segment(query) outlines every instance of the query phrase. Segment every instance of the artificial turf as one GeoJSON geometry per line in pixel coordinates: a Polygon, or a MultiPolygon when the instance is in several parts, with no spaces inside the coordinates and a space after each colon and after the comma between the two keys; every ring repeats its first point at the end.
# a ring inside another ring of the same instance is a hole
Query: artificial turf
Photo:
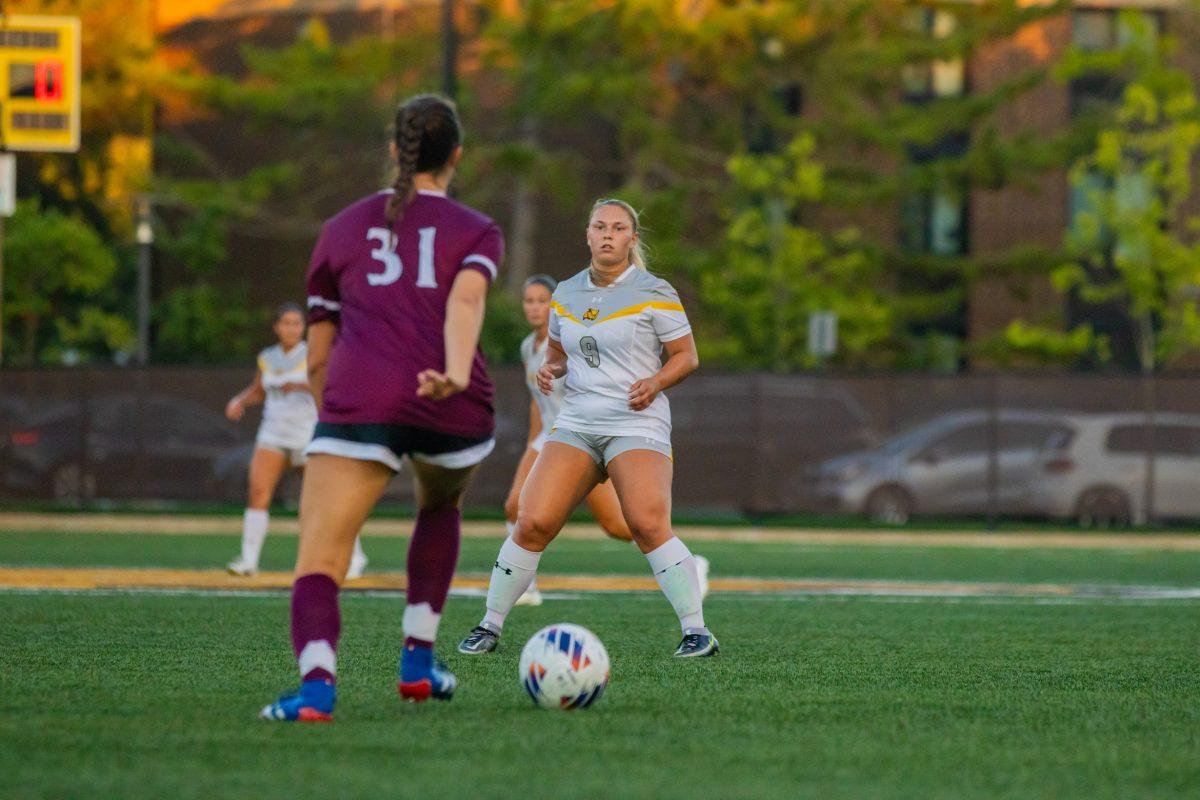
{"type": "MultiPolygon", "coordinates": [[[[668,657],[679,635],[667,602],[656,593],[584,595],[513,611],[498,654],[462,657],[451,649],[483,611],[480,598],[451,598],[439,647],[462,684],[452,703],[401,704],[393,687],[402,598],[355,593],[344,596],[337,721],[327,727],[261,723],[255,712],[295,681],[284,594],[35,593],[7,591],[0,601],[0,798],[420,797],[1023,798],[1195,797],[1200,774],[1200,601],[852,598],[714,594],[706,605],[707,620],[724,647],[717,658],[682,663],[668,657]],[[515,678],[520,646],[539,626],[560,621],[578,622],[600,634],[613,659],[611,689],[594,708],[576,713],[543,712],[532,707],[515,678]]],[[[1038,580],[1200,585],[1194,553],[795,546],[706,542],[703,549],[730,574],[804,576],[1038,580]]],[[[232,553],[232,537],[0,534],[0,564],[214,566],[232,553]]],[[[546,557],[547,568],[562,572],[645,572],[645,559],[615,541],[561,541],[546,557]]],[[[367,542],[375,566],[399,569],[405,541],[378,537],[367,542]]],[[[462,568],[479,572],[493,558],[497,541],[468,539],[462,568]]],[[[279,536],[270,542],[269,564],[285,569],[296,540],[279,536]]]]}

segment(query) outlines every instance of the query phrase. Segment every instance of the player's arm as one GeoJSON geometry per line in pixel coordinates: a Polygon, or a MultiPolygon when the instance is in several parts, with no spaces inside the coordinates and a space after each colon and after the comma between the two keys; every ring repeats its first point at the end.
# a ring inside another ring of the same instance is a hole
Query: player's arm
{"type": "Polygon", "coordinates": [[[232,421],[240,421],[243,417],[247,407],[262,403],[265,399],[265,391],[262,384],[261,370],[256,370],[253,381],[227,403],[225,410],[226,417],[232,421]]]}
{"type": "Polygon", "coordinates": [[[644,410],[652,403],[659,393],[678,384],[699,367],[699,360],[693,336],[689,334],[664,343],[667,358],[661,369],[652,377],[637,381],[629,389],[629,407],[636,411],[644,410]]]}
{"type": "Polygon", "coordinates": [[[559,341],[551,337],[548,342],[547,357],[537,373],[537,380],[540,390],[547,395],[551,394],[553,381],[563,377],[567,371],[567,356],[559,341]]]}
{"type": "Polygon", "coordinates": [[[484,317],[488,279],[479,271],[463,269],[457,274],[448,299],[444,329],[445,357],[445,371],[425,370],[418,375],[418,396],[436,400],[444,399],[465,390],[469,385],[473,361],[478,344],[484,317]]]}
{"type": "Polygon", "coordinates": [[[336,324],[331,320],[310,323],[307,332],[307,364],[309,387],[319,411],[322,407],[324,386],[325,387],[329,357],[337,330],[336,324]]]}

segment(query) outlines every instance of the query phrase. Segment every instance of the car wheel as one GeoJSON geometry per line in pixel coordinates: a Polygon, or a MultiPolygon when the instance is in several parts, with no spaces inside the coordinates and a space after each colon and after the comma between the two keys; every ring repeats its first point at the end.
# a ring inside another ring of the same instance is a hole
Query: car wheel
{"type": "Polygon", "coordinates": [[[865,504],[865,511],[872,521],[879,523],[891,525],[902,525],[908,522],[914,509],[914,503],[910,495],[899,487],[889,487],[878,488],[870,494],[865,504]]]}
{"type": "Polygon", "coordinates": [[[82,465],[74,462],[61,465],[55,469],[51,476],[50,484],[51,494],[54,500],[78,500],[95,495],[95,477],[91,474],[84,471],[82,465]]]}
{"type": "Polygon", "coordinates": [[[1128,526],[1132,520],[1131,504],[1127,495],[1119,489],[1111,487],[1096,487],[1083,491],[1077,503],[1077,523],[1084,528],[1104,529],[1128,526]]]}

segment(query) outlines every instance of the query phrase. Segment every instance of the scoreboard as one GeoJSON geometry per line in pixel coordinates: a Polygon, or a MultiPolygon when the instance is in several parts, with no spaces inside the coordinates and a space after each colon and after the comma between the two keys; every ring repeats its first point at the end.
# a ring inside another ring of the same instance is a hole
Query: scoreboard
{"type": "Polygon", "coordinates": [[[9,15],[0,17],[0,149],[13,151],[76,152],[80,145],[81,44],[79,19],[74,17],[9,15]]]}

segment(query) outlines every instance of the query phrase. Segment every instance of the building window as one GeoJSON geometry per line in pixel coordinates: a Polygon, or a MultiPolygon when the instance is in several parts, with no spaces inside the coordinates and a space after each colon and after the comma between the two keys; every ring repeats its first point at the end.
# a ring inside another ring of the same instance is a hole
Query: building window
{"type": "MultiPolygon", "coordinates": [[[[1112,8],[1096,9],[1076,9],[1072,18],[1072,44],[1085,53],[1103,52],[1130,43],[1137,30],[1128,24],[1128,17],[1122,15],[1121,10],[1112,8]]],[[[1069,106],[1072,117],[1103,113],[1120,101],[1125,84],[1120,76],[1111,72],[1098,71],[1073,78],[1069,90],[1069,106]]],[[[1149,27],[1150,34],[1155,40],[1161,35],[1162,19],[1159,13],[1144,12],[1139,15],[1149,27]]]]}
{"type": "MultiPolygon", "coordinates": [[[[901,77],[905,98],[913,103],[940,98],[962,97],[966,91],[966,71],[964,58],[958,58],[906,65],[902,70],[901,77]]],[[[915,32],[937,39],[943,39],[952,35],[958,27],[957,18],[948,11],[929,8],[919,8],[911,11],[905,21],[906,27],[915,32]]]]}

